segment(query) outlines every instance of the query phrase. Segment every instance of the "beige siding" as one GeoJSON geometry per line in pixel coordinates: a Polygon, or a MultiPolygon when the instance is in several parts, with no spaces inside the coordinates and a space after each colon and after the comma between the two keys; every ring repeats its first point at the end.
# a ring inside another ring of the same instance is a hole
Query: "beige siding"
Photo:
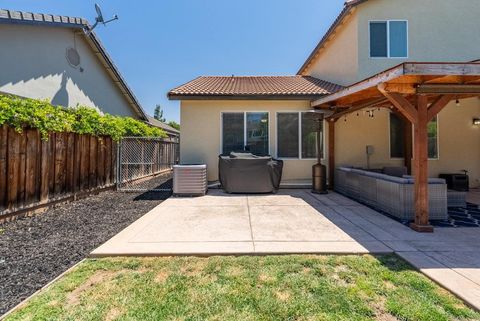
{"type": "MultiPolygon", "coordinates": [[[[230,111],[265,111],[269,112],[270,153],[276,156],[276,111],[292,111],[309,110],[308,102],[268,101],[182,101],[181,108],[182,137],[181,142],[181,163],[185,164],[194,163],[206,163],[208,167],[208,179],[212,181],[218,179],[217,168],[217,158],[221,151],[221,112],[230,111]]],[[[461,106],[457,107],[454,102],[448,105],[439,115],[438,121],[439,139],[439,159],[429,161],[430,177],[436,177],[443,172],[458,172],[463,169],[469,170],[472,186],[480,186],[480,127],[472,125],[473,118],[480,117],[480,100],[476,98],[461,101],[461,106]]],[[[358,117],[355,113],[348,116],[346,121],[342,118],[336,124],[336,160],[338,165],[365,167],[367,163],[365,149],[367,145],[374,145],[375,151],[370,160],[372,168],[381,168],[385,166],[402,166],[403,160],[390,158],[389,134],[389,110],[382,109],[376,111],[373,119],[360,112],[358,117]]],[[[315,162],[311,160],[285,160],[284,180],[307,179],[311,178],[311,167],[315,162]]]]}
{"type": "Polygon", "coordinates": [[[107,73],[81,34],[77,34],[74,41],[74,30],[66,28],[19,25],[0,25],[0,91],[25,97],[51,100],[54,104],[72,106],[79,104],[97,108],[111,114],[137,117],[118,87],[107,73]],[[83,72],[70,66],[66,59],[66,49],[75,45],[81,57],[81,65],[83,72]]]}
{"type": "MultiPolygon", "coordinates": [[[[429,160],[429,177],[436,177],[441,173],[457,173],[464,169],[469,171],[472,186],[480,186],[480,126],[473,126],[473,118],[480,117],[480,100],[476,98],[462,100],[460,108],[456,106],[455,102],[451,103],[438,115],[439,159],[429,160]]],[[[375,112],[375,117],[372,119],[360,112],[360,116],[356,116],[356,113],[349,115],[346,122],[341,118],[336,124],[336,157],[337,165],[342,165],[366,167],[366,145],[374,145],[375,153],[371,157],[371,168],[380,168],[387,166],[397,166],[403,164],[403,160],[390,158],[389,133],[389,111],[383,109],[375,112]]]]}
{"type": "Polygon", "coordinates": [[[480,4],[475,0],[370,0],[355,8],[352,15],[344,21],[343,25],[339,27],[333,37],[328,41],[305,73],[323,79],[343,85],[350,85],[354,83],[406,61],[427,62],[460,62],[480,59],[480,25],[477,20],[480,15],[480,4]],[[369,58],[369,24],[370,20],[408,20],[408,39],[409,55],[408,59],[400,58],[369,58]]]}
{"type": "Polygon", "coordinates": [[[359,6],[357,10],[358,22],[358,76],[357,80],[361,80],[405,61],[427,62],[472,61],[480,58],[480,25],[478,21],[480,14],[480,3],[476,0],[371,0],[359,6]],[[409,59],[399,59],[369,58],[369,20],[408,20],[409,46],[409,59]]]}
{"type": "Polygon", "coordinates": [[[355,13],[346,20],[344,24],[337,29],[336,33],[320,52],[317,58],[304,74],[309,75],[335,83],[346,86],[356,81],[357,77],[358,63],[357,51],[358,46],[357,17],[355,13]]]}
{"type": "MultiPolygon", "coordinates": [[[[221,152],[221,113],[231,111],[260,111],[269,112],[269,125],[270,153],[276,156],[276,112],[281,111],[295,111],[310,110],[310,105],[308,101],[182,101],[181,106],[181,116],[182,132],[180,148],[181,164],[206,163],[208,167],[208,180],[213,181],[218,179],[218,156],[221,152]]],[[[307,179],[311,177],[311,166],[316,162],[312,160],[285,160],[283,180],[298,179],[307,179]]]]}

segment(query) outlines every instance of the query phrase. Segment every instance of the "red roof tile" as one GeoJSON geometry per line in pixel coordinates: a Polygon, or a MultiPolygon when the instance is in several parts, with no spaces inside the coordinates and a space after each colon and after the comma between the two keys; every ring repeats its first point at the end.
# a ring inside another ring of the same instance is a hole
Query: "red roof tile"
{"type": "Polygon", "coordinates": [[[183,85],[171,90],[168,94],[170,99],[183,99],[200,97],[211,98],[255,98],[259,96],[269,98],[312,98],[327,95],[342,89],[343,87],[320,79],[308,76],[204,76],[195,79],[183,85]]]}

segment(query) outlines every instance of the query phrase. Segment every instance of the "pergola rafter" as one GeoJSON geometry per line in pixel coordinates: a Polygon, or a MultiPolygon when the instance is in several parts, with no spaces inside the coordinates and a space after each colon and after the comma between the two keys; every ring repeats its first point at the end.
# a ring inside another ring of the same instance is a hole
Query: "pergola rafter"
{"type": "MultiPolygon", "coordinates": [[[[405,163],[409,168],[411,156],[413,156],[413,171],[415,178],[415,221],[410,226],[415,230],[421,232],[432,232],[433,228],[429,223],[428,192],[428,140],[427,127],[429,122],[452,100],[471,97],[480,96],[480,63],[404,63],[311,103],[314,108],[334,108],[338,106],[350,106],[335,113],[330,117],[329,132],[332,137],[329,141],[329,154],[334,154],[335,146],[335,121],[343,116],[365,108],[374,107],[390,107],[404,119],[408,125],[405,131],[405,138],[411,142],[412,125],[414,129],[413,139],[414,145],[413,155],[411,151],[411,143],[405,147],[405,163]]],[[[330,182],[333,183],[335,160],[334,155],[329,156],[330,182]]]]}

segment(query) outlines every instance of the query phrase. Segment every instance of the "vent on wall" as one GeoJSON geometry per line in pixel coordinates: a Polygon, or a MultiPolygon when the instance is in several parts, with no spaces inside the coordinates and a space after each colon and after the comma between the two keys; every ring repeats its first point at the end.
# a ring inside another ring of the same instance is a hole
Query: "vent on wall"
{"type": "Polygon", "coordinates": [[[75,48],[69,47],[66,51],[66,58],[69,64],[74,68],[78,68],[80,64],[80,56],[78,52],[75,48]]]}

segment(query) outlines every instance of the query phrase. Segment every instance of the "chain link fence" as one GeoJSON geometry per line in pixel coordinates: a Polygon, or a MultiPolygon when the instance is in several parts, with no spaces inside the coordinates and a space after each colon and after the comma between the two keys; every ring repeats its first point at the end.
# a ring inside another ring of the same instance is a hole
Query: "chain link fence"
{"type": "Polygon", "coordinates": [[[165,183],[164,174],[171,170],[175,164],[179,162],[179,143],[176,141],[162,138],[140,137],[126,137],[119,142],[118,149],[118,164],[117,168],[118,172],[117,187],[119,191],[131,192],[152,191],[164,192],[171,191],[171,184],[165,183]],[[162,180],[154,179],[160,176],[162,180]]]}

